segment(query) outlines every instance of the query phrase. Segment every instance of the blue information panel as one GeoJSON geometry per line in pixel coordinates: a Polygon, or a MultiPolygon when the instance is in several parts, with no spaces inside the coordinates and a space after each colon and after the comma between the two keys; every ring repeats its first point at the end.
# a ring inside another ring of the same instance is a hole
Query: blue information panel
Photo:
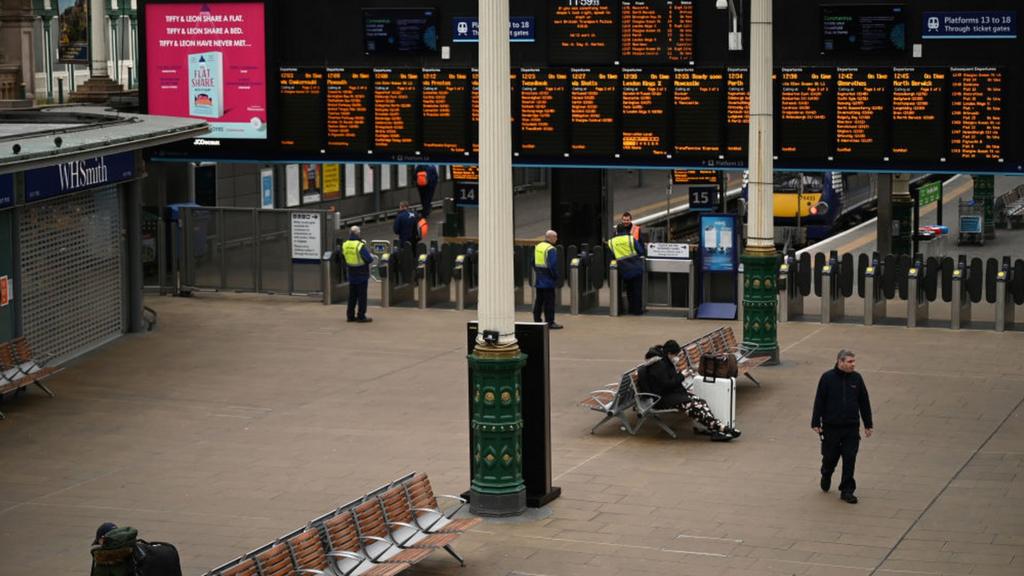
{"type": "Polygon", "coordinates": [[[13,174],[4,174],[0,176],[0,209],[13,206],[14,200],[13,178],[13,174]]]}
{"type": "MultiPolygon", "coordinates": [[[[455,43],[474,43],[479,41],[478,17],[455,17],[453,21],[452,38],[455,43]]],[[[512,16],[510,20],[510,42],[535,42],[535,17],[518,17],[512,16]]]]}
{"type": "Polygon", "coordinates": [[[1017,13],[1013,11],[988,11],[986,12],[923,12],[922,39],[1017,39],[1017,13]]]}
{"type": "Polygon", "coordinates": [[[725,214],[702,214],[700,218],[700,245],[702,265],[702,270],[706,272],[733,272],[738,270],[738,249],[736,219],[735,215],[725,214]]]}
{"type": "Polygon", "coordinates": [[[124,153],[72,161],[24,172],[25,202],[33,202],[132,179],[135,174],[135,158],[132,152],[124,153]]]}

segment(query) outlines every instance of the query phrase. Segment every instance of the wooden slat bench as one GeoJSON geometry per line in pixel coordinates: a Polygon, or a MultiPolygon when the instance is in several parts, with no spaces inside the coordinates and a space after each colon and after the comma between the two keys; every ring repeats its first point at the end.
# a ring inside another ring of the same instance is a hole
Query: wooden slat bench
{"type": "Polygon", "coordinates": [[[713,354],[732,354],[736,357],[738,373],[745,376],[760,387],[759,381],[751,374],[751,370],[760,366],[770,359],[766,356],[751,356],[757,349],[744,347],[738,342],[731,327],[727,326],[715,330],[682,346],[687,369],[699,374],[701,356],[706,353],[713,354]]]}
{"type": "Polygon", "coordinates": [[[480,522],[480,518],[453,518],[466,502],[459,497],[445,496],[459,501],[459,506],[447,511],[441,509],[426,475],[412,473],[381,487],[356,500],[314,519],[308,524],[208,572],[205,576],[296,576],[307,574],[317,574],[325,576],[393,576],[428,557],[434,550],[443,549],[465,566],[464,560],[450,547],[453,541],[480,522]]]}
{"type": "MultiPolygon", "coordinates": [[[[16,393],[21,391],[30,385],[35,384],[52,398],[56,395],[42,382],[47,378],[59,372],[62,368],[50,367],[45,365],[52,359],[49,355],[34,353],[25,337],[20,337],[8,342],[0,343],[0,397],[12,392],[16,393]]],[[[0,419],[5,419],[5,415],[0,411],[0,419]]]]}

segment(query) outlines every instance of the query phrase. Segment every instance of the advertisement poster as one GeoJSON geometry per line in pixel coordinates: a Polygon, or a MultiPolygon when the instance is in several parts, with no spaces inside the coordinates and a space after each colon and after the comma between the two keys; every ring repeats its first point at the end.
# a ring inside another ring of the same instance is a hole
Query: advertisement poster
{"type": "Polygon", "coordinates": [[[211,124],[210,138],[267,139],[267,95],[264,30],[264,5],[260,3],[233,3],[200,3],[146,4],[145,9],[147,64],[147,101],[149,114],[198,118],[211,124]]]}
{"type": "Polygon", "coordinates": [[[266,209],[274,209],[274,203],[273,168],[263,168],[260,172],[261,194],[261,208],[266,209]]]}
{"type": "Polygon", "coordinates": [[[340,198],[341,194],[341,174],[340,165],[334,164],[326,164],[322,166],[323,182],[322,200],[326,201],[340,198]]]}
{"type": "Polygon", "coordinates": [[[89,19],[88,8],[89,0],[57,0],[58,8],[59,35],[58,46],[58,62],[63,63],[70,63],[89,64],[89,59],[89,19]]]}
{"type": "Polygon", "coordinates": [[[317,203],[321,201],[322,184],[321,177],[321,164],[300,164],[299,168],[301,197],[303,204],[317,203]]]}
{"type": "Polygon", "coordinates": [[[293,260],[314,260],[319,261],[321,257],[321,238],[320,213],[308,213],[292,212],[291,217],[291,255],[293,260]]]}
{"type": "Polygon", "coordinates": [[[734,215],[720,214],[703,214],[700,219],[700,235],[702,262],[702,270],[710,272],[732,272],[737,270],[736,220],[734,215]]]}
{"type": "Polygon", "coordinates": [[[299,165],[295,164],[288,164],[285,168],[286,204],[288,208],[300,205],[301,201],[300,197],[299,180],[299,165]]]}

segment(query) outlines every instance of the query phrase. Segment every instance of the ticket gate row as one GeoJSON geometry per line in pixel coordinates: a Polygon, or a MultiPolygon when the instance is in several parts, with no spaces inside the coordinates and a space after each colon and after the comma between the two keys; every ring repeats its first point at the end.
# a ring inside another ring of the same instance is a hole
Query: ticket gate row
{"type": "Polygon", "coordinates": [[[798,259],[791,254],[785,257],[779,269],[779,322],[787,322],[804,317],[804,298],[812,294],[820,297],[820,322],[829,323],[843,320],[846,314],[846,300],[855,294],[863,299],[863,324],[872,325],[893,320],[914,328],[928,323],[930,311],[937,305],[949,304],[949,328],[964,329],[972,320],[972,306],[991,303],[995,309],[995,329],[1001,331],[1014,328],[1015,306],[1024,304],[1024,261],[1005,257],[1001,260],[960,257],[932,258],[898,256],[860,255],[855,266],[852,255],[838,256],[834,251],[827,256],[818,253],[813,260],[806,252],[798,259]],[[905,301],[906,313],[902,319],[887,318],[888,303],[897,299],[905,301]]]}

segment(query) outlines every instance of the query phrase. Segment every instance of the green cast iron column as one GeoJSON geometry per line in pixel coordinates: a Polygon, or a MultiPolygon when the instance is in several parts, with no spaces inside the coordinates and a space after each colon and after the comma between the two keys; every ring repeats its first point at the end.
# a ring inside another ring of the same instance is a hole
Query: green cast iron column
{"type": "Polygon", "coordinates": [[[994,216],[994,176],[990,175],[973,175],[973,197],[976,203],[981,204],[983,208],[983,226],[984,238],[989,239],[995,237],[994,216]]]}
{"type": "Polygon", "coordinates": [[[777,255],[774,249],[758,251],[749,249],[740,256],[744,267],[743,276],[743,343],[758,346],[755,355],[772,357],[768,364],[777,364],[779,360],[779,347],[777,339],[778,297],[777,275],[778,267],[777,255]]]}
{"type": "Polygon", "coordinates": [[[527,357],[518,351],[518,347],[495,350],[489,347],[478,346],[468,358],[473,374],[473,407],[471,427],[473,434],[473,473],[470,504],[472,513],[488,515],[512,515],[521,513],[525,508],[525,487],[522,474],[522,452],[521,369],[527,357]]]}

